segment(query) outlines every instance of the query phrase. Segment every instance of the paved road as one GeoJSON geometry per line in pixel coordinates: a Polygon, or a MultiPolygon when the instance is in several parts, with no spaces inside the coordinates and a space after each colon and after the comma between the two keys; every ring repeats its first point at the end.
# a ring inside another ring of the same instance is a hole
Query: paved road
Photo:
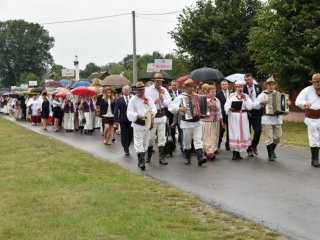
{"type": "MultiPolygon", "coordinates": [[[[266,151],[263,145],[259,148],[260,156],[253,158],[246,158],[240,161],[231,161],[231,152],[221,151],[217,160],[208,163],[201,167],[197,167],[195,155],[193,156],[191,166],[184,166],[181,154],[176,152],[172,158],[168,157],[169,166],[160,166],[157,160],[158,154],[154,154],[151,164],[147,165],[147,169],[143,174],[183,190],[198,197],[203,201],[214,205],[226,212],[248,220],[256,222],[281,233],[291,239],[316,240],[320,239],[320,230],[319,226],[320,218],[320,169],[311,168],[309,159],[310,155],[309,151],[300,148],[290,147],[279,147],[277,154],[279,159],[275,162],[267,162],[266,157],[266,151]]],[[[51,126],[47,132],[38,127],[33,127],[26,123],[18,122],[18,124],[34,131],[56,139],[93,154],[101,158],[118,164],[134,172],[139,172],[136,157],[133,153],[130,157],[125,157],[119,141],[111,146],[102,145],[102,138],[100,133],[96,133],[92,136],[81,135],[77,133],[53,132],[51,126]]]]}

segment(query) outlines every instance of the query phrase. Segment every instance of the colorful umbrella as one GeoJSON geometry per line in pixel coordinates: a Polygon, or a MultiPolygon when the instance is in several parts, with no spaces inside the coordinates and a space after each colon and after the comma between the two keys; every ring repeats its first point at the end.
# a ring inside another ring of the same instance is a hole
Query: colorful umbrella
{"type": "Polygon", "coordinates": [[[72,83],[70,80],[66,79],[61,79],[59,82],[64,86],[62,87],[67,87],[71,85],[72,83]]]}
{"type": "Polygon", "coordinates": [[[95,90],[91,89],[93,88],[87,87],[78,87],[72,90],[71,91],[72,94],[78,96],[82,96],[86,95],[95,96],[96,94],[95,90]]]}
{"type": "Polygon", "coordinates": [[[189,78],[195,80],[199,80],[200,82],[204,82],[213,81],[217,82],[224,79],[224,76],[219,70],[211,68],[204,67],[204,68],[197,69],[191,72],[189,76],[189,78]]]}
{"type": "Polygon", "coordinates": [[[101,83],[102,86],[106,86],[123,85],[130,84],[130,81],[126,78],[124,76],[118,75],[110,75],[105,78],[104,79],[101,83]]]}
{"type": "Polygon", "coordinates": [[[56,92],[56,97],[66,98],[66,97],[70,92],[70,91],[64,88],[65,89],[61,89],[57,94],[56,92]]]}
{"type": "Polygon", "coordinates": [[[70,87],[72,89],[80,87],[89,87],[91,84],[87,81],[76,81],[78,82],[74,82],[70,87]]]}
{"type": "Polygon", "coordinates": [[[42,85],[46,88],[54,88],[63,87],[63,86],[60,82],[56,81],[48,81],[46,82],[42,85]]]}

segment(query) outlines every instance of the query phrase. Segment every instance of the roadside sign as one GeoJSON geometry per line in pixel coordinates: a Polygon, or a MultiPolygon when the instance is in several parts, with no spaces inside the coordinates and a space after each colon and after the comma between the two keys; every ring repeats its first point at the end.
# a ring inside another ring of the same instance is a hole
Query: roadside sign
{"type": "Polygon", "coordinates": [[[73,69],[62,69],[62,76],[65,77],[74,77],[75,75],[75,70],[73,69]]]}
{"type": "Polygon", "coordinates": [[[154,63],[156,68],[160,69],[161,70],[172,70],[172,59],[155,59],[154,63]]]}

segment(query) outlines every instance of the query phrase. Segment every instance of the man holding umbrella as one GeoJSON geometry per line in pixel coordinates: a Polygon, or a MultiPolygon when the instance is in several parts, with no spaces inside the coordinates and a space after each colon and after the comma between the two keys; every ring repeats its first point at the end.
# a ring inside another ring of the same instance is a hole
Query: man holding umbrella
{"type": "Polygon", "coordinates": [[[157,108],[157,112],[155,116],[154,122],[154,126],[151,131],[150,135],[150,139],[149,143],[147,161],[148,164],[151,160],[153,149],[155,143],[155,139],[157,136],[158,140],[159,158],[159,163],[162,165],[166,165],[169,163],[165,159],[166,128],[166,119],[165,110],[172,101],[167,89],[162,86],[164,80],[162,73],[155,73],[153,80],[154,84],[146,89],[145,92],[146,96],[150,97],[154,102],[157,108]]]}

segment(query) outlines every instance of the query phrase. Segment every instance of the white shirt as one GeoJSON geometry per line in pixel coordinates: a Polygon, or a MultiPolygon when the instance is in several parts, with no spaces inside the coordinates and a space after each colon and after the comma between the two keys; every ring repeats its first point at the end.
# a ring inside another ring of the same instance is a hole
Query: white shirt
{"type": "MultiPolygon", "coordinates": [[[[156,104],[156,108],[158,109],[167,108],[168,106],[172,101],[172,100],[169,93],[168,93],[167,89],[161,86],[161,90],[163,91],[162,97],[163,95],[163,102],[160,104],[156,104]]],[[[145,95],[149,97],[153,100],[153,102],[158,99],[159,99],[160,95],[159,91],[156,89],[154,85],[147,87],[145,91],[145,95]]],[[[164,116],[160,118],[155,118],[154,121],[155,123],[164,122],[165,124],[166,120],[166,116],[164,116]]]]}
{"type": "MultiPolygon", "coordinates": [[[[320,110],[320,99],[316,93],[316,92],[313,86],[308,86],[301,91],[296,99],[295,104],[297,106],[302,109],[306,109],[307,108],[303,105],[307,102],[311,102],[312,104],[309,109],[320,110]]],[[[304,123],[309,126],[316,127],[320,127],[320,119],[313,119],[305,117],[304,123]]]]}
{"type": "Polygon", "coordinates": [[[249,94],[251,94],[251,100],[254,101],[256,100],[257,96],[254,84],[253,83],[251,87],[247,85],[248,93],[249,94]]]}
{"type": "MultiPolygon", "coordinates": [[[[262,118],[261,123],[267,125],[272,125],[281,124],[283,123],[282,116],[282,115],[273,116],[263,115],[262,118]]],[[[267,97],[267,93],[265,91],[261,93],[253,103],[253,108],[259,110],[257,109],[261,109],[262,106],[261,101],[267,97]]],[[[276,92],[275,90],[274,92],[276,92]]]]}
{"type": "Polygon", "coordinates": [[[137,129],[141,128],[142,129],[146,127],[133,123],[137,120],[137,116],[140,115],[145,116],[146,112],[150,110],[152,111],[154,115],[157,113],[157,109],[153,101],[150,97],[146,96],[144,96],[148,99],[148,103],[146,104],[145,105],[144,100],[136,96],[132,96],[134,97],[131,97],[127,108],[127,116],[128,120],[132,122],[132,127],[137,129]]]}
{"type": "Polygon", "coordinates": [[[246,101],[241,100],[243,99],[238,99],[237,95],[236,93],[232,93],[228,98],[226,102],[224,108],[225,106],[225,112],[228,114],[232,112],[230,109],[231,107],[232,101],[243,101],[241,110],[243,111],[246,110],[250,111],[252,109],[253,103],[252,101],[247,94],[243,93],[245,95],[246,99],[246,101]]]}

